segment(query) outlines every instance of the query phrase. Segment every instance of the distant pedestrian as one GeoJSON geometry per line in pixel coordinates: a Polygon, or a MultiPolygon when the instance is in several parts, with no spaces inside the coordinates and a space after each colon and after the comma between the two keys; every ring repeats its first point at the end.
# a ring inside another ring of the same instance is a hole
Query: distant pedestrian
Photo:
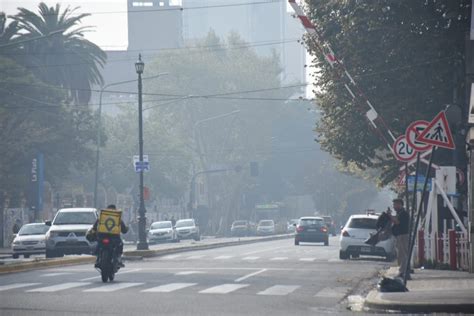
{"type": "Polygon", "coordinates": [[[176,224],[176,220],[174,216],[171,217],[172,226],[174,227],[176,224]]]}
{"type": "Polygon", "coordinates": [[[408,274],[406,279],[410,279],[409,271],[407,271],[407,263],[409,251],[409,216],[408,212],[404,208],[403,203],[403,199],[393,199],[393,207],[396,212],[396,216],[389,214],[391,218],[393,224],[392,229],[392,233],[396,238],[397,256],[399,268],[399,277],[403,277],[406,271],[408,274]]]}

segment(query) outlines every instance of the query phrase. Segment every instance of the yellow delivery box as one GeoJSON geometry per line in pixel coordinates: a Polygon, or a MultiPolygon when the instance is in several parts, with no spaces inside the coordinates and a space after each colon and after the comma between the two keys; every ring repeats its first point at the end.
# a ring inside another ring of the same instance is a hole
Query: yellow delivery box
{"type": "Polygon", "coordinates": [[[99,218],[98,233],[111,234],[116,235],[120,235],[121,231],[121,218],[122,212],[117,210],[105,209],[107,210],[101,210],[100,213],[99,218]]]}

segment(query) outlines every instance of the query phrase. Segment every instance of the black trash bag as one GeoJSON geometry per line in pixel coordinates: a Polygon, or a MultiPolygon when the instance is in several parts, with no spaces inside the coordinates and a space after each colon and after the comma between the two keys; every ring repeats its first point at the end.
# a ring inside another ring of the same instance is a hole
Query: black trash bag
{"type": "Polygon", "coordinates": [[[395,278],[395,279],[383,277],[377,284],[377,288],[379,292],[408,292],[408,290],[404,284],[402,279],[398,278],[395,278]]]}
{"type": "Polygon", "coordinates": [[[390,217],[384,212],[378,217],[376,225],[377,229],[377,233],[370,234],[370,237],[366,240],[363,242],[369,245],[374,246],[378,243],[385,240],[389,239],[391,237],[392,233],[391,231],[392,225],[390,217]]]}

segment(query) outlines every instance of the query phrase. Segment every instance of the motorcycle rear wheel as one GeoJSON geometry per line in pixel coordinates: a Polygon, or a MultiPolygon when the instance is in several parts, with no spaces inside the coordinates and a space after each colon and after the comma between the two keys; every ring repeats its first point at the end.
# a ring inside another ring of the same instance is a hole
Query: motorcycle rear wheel
{"type": "Polygon", "coordinates": [[[107,283],[111,271],[109,262],[108,253],[107,251],[102,251],[101,258],[101,268],[100,266],[101,272],[101,278],[103,283],[107,283]]]}

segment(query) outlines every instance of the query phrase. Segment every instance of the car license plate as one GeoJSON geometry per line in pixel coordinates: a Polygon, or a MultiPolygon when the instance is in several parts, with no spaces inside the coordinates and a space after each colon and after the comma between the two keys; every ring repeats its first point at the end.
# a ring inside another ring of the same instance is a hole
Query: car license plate
{"type": "Polygon", "coordinates": [[[315,232],[317,230],[315,229],[308,229],[308,231],[315,232]]]}
{"type": "Polygon", "coordinates": [[[371,248],[369,247],[361,247],[361,252],[367,253],[371,252],[371,248]]]}

